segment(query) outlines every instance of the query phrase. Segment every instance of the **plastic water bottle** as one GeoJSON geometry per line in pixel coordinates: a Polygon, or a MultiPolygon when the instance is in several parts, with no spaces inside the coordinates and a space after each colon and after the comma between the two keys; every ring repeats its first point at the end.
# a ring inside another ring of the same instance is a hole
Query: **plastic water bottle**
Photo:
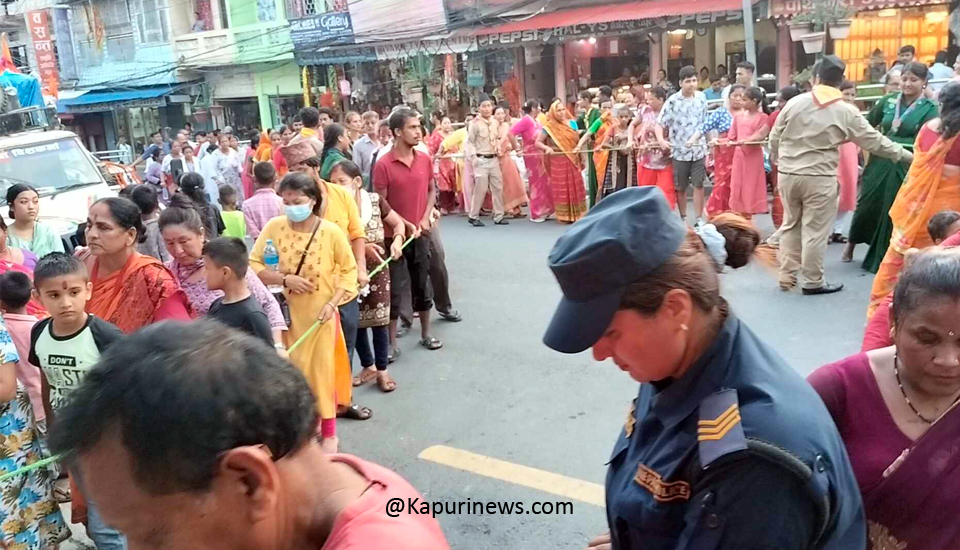
{"type": "MultiPolygon", "coordinates": [[[[264,262],[268,270],[279,273],[279,254],[272,240],[273,239],[268,239],[263,254],[264,262]]],[[[270,292],[275,294],[282,293],[283,289],[283,285],[268,285],[268,289],[270,292]]]]}

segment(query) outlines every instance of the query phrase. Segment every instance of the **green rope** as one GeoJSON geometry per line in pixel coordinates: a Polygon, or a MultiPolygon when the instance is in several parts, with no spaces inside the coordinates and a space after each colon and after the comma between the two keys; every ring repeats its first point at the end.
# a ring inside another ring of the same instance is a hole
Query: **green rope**
{"type": "MultiPolygon", "coordinates": [[[[305,341],[314,332],[321,326],[321,322],[318,320],[288,349],[288,353],[291,353],[305,341]]],[[[369,273],[369,278],[372,278],[386,267],[394,258],[389,257],[379,265],[379,266],[369,273]]],[[[401,250],[407,247],[415,238],[413,235],[402,244],[401,250]]]]}
{"type": "Polygon", "coordinates": [[[58,461],[62,458],[62,455],[57,455],[44,459],[0,476],[0,482],[4,481],[20,474],[27,473],[31,471],[48,465],[58,461]]]}

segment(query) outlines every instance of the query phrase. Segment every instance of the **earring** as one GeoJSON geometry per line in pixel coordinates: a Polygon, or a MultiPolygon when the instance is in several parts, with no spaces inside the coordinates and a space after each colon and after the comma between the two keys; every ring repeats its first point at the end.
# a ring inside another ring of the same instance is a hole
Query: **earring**
{"type": "Polygon", "coordinates": [[[681,324],[680,326],[681,330],[686,331],[690,330],[686,324],[681,324]]]}

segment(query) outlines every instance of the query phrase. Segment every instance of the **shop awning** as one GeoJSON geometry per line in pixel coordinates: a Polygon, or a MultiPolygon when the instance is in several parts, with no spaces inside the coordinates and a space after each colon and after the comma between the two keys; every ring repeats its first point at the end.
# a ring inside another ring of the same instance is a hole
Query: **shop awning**
{"type": "Polygon", "coordinates": [[[521,20],[485,28],[472,30],[472,34],[479,35],[508,33],[542,29],[575,26],[585,26],[624,21],[692,16],[691,25],[699,23],[701,19],[710,22],[710,14],[715,12],[740,11],[742,4],[741,0],[687,0],[680,2],[673,0],[656,0],[652,1],[638,1],[608,5],[585,7],[547,13],[521,20]]]}
{"type": "Polygon", "coordinates": [[[68,99],[61,99],[58,103],[58,108],[107,103],[114,103],[159,98],[176,90],[181,86],[176,86],[164,85],[151,87],[123,90],[115,90],[91,91],[79,96],[68,99]]]}

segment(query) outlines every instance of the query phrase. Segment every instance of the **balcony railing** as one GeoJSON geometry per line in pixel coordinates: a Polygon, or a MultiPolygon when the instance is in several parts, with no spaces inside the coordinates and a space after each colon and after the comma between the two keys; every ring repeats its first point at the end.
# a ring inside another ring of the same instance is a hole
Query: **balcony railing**
{"type": "Polygon", "coordinates": [[[174,41],[177,57],[187,67],[220,66],[292,58],[292,46],[287,23],[270,22],[243,26],[235,28],[191,33],[175,37],[174,41]]]}

